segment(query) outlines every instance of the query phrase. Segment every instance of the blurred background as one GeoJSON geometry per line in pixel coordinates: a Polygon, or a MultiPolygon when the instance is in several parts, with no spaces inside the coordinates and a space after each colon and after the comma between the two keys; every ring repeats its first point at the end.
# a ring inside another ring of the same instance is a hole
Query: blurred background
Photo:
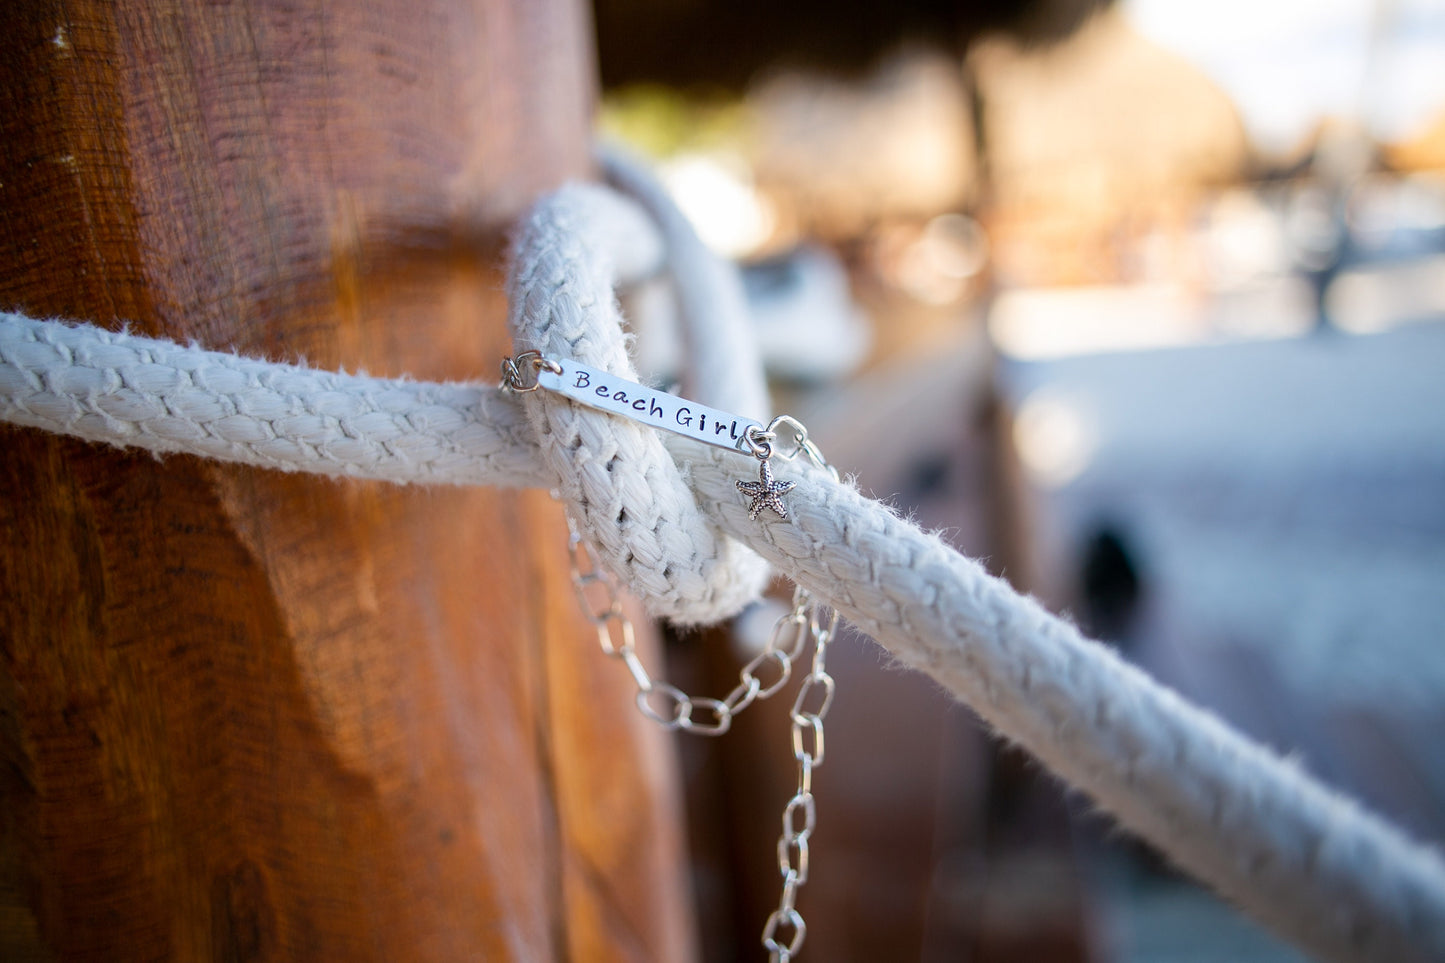
{"type": "MultiPolygon", "coordinates": [[[[904,2],[719,0],[595,0],[604,132],[651,158],[707,242],[742,263],[777,405],[805,422],[833,462],[897,506],[1175,687],[1437,846],[1445,836],[1445,363],[1445,4],[1423,0],[904,2]]],[[[811,960],[1284,961],[1300,958],[1128,840],[920,676],[898,670],[871,641],[848,635],[833,658],[839,696],[829,720],[811,878],[801,897],[811,960]]],[[[728,739],[682,742],[699,916],[707,961],[753,959],[758,927],[778,898],[772,836],[794,780],[785,705],[766,704],[740,719],[728,739]]],[[[670,641],[671,672],[690,689],[726,691],[781,609],[781,601],[720,632],[670,641]]],[[[662,291],[648,291],[642,365],[663,378],[679,367],[662,291]]]]}

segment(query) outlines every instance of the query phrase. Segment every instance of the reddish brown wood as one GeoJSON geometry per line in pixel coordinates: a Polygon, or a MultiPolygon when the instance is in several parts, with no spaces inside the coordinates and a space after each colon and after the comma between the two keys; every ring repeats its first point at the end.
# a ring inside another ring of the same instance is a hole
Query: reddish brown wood
{"type": "MultiPolygon", "coordinates": [[[[0,429],[0,959],[679,959],[690,953],[668,745],[633,718],[625,674],[603,663],[569,593],[560,513],[543,495],[346,483],[121,452],[23,430],[0,429]]],[[[570,0],[376,0],[368,4],[85,2],[11,3],[0,48],[0,304],[36,314],[87,319],[267,357],[426,378],[490,378],[506,345],[499,267],[503,229],[538,191],[586,171],[592,72],[585,12],[570,0]]]]}

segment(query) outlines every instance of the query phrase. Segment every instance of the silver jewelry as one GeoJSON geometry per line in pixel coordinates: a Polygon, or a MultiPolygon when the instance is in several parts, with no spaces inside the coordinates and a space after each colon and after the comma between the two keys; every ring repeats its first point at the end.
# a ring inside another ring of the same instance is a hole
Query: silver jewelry
{"type": "Polygon", "coordinates": [[[744,481],[736,481],[737,488],[752,499],[749,509],[749,518],[755,520],[765,507],[784,519],[788,517],[787,508],[781,497],[793,489],[797,483],[791,481],[781,482],[774,481],[769,465],[770,457],[762,457],[759,461],[759,481],[755,483],[744,481]]]}
{"type": "MultiPolygon", "coordinates": [[[[716,737],[728,731],[734,717],[753,703],[776,694],[789,680],[794,666],[813,642],[812,664],[794,699],[790,714],[792,751],[797,764],[796,790],[784,807],[776,852],[782,886],[779,902],[766,921],[760,938],[773,963],[791,963],[806,938],[806,923],[794,903],[809,874],[809,841],[817,823],[811,774],[824,760],[824,722],[833,702],[835,683],[826,668],[827,649],[837,633],[838,612],[818,605],[804,588],[795,585],[790,611],[776,621],[766,647],[740,670],[738,684],[721,699],[690,695],[649,673],[636,652],[634,627],[622,608],[620,586],[614,577],[599,566],[595,552],[580,535],[569,516],[569,549],[574,590],[584,614],[596,629],[602,653],[623,663],[636,685],[635,703],[642,714],[665,729],[716,737]],[[603,598],[589,588],[600,584],[603,598]]],[[[773,479],[770,462],[774,456],[789,462],[802,453],[837,479],[837,471],[825,460],[801,423],[785,414],[766,425],[644,387],[571,360],[551,360],[533,350],[502,361],[502,386],[522,393],[544,388],[589,406],[714,445],[753,454],[759,461],[759,482],[737,481],[738,490],[750,499],[749,514],[755,520],[764,508],[787,520],[788,510],[782,499],[798,483],[773,479]],[[790,427],[792,448],[785,452],[776,447],[782,427],[790,427]]]]}
{"type": "Polygon", "coordinates": [[[516,392],[529,392],[541,388],[560,394],[586,406],[624,417],[653,428],[669,431],[720,448],[743,451],[748,432],[765,432],[764,426],[757,421],[732,414],[630,381],[570,359],[547,359],[535,350],[502,361],[502,385],[516,392]]]}

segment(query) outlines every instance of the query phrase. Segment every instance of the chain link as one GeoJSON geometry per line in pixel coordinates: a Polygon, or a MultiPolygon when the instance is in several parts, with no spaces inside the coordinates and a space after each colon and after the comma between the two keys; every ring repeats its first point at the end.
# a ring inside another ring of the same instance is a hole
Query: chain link
{"type": "MultiPolygon", "coordinates": [[[[795,665],[813,643],[813,660],[790,709],[792,753],[797,767],[796,789],[782,811],[782,832],[775,847],[782,885],[778,907],[767,918],[760,940],[772,963],[791,963],[806,939],[806,923],[795,905],[799,889],[808,881],[810,841],[817,819],[811,773],[825,761],[824,722],[834,699],[835,682],[826,670],[826,654],[839,622],[836,611],[816,604],[807,590],[795,585],[790,610],[775,622],[765,648],[740,669],[738,684],[722,699],[694,696],[650,674],[636,651],[634,626],[624,611],[618,581],[600,566],[591,546],[583,540],[569,517],[569,549],[574,590],[584,615],[596,630],[603,655],[623,662],[636,685],[635,704],[644,716],[667,731],[679,730],[706,736],[718,736],[730,730],[733,718],[756,702],[773,696],[789,682],[795,665]]],[[[776,418],[758,440],[771,457],[777,429],[785,424],[793,428],[793,450],[776,452],[787,461],[803,454],[838,478],[836,469],[828,465],[802,425],[790,416],[776,418]]],[[[546,366],[524,355],[504,369],[504,382],[522,383],[519,361],[546,366]]]]}
{"type": "Polygon", "coordinates": [[[797,768],[796,791],[785,806],[782,816],[782,831],[777,843],[778,866],[782,879],[782,890],[778,908],[769,916],[761,940],[773,963],[789,963],[797,953],[806,935],[806,925],[794,905],[798,889],[807,882],[809,867],[809,842],[816,825],[816,803],[812,788],[812,771],[824,761],[824,720],[834,702],[835,682],[826,669],[827,650],[835,634],[838,617],[836,611],[816,605],[800,589],[795,592],[795,606],[800,592],[807,603],[806,635],[812,639],[814,647],[811,670],[801,684],[790,711],[792,746],[797,768]],[[785,942],[778,939],[778,930],[785,925],[793,935],[785,942]]]}
{"type": "MultiPolygon", "coordinates": [[[[794,662],[804,653],[811,639],[827,639],[827,631],[820,632],[817,609],[807,591],[795,589],[791,610],[776,621],[766,647],[740,669],[738,685],[721,699],[690,695],[652,676],[637,653],[634,626],[623,610],[621,590],[615,578],[600,567],[591,546],[581,538],[569,519],[569,547],[574,591],[586,619],[595,627],[602,654],[622,662],[636,683],[636,703],[642,714],[667,730],[685,730],[701,735],[720,735],[729,730],[733,718],[755,702],[773,696],[791,679],[794,662]]],[[[821,718],[832,698],[832,678],[814,673],[807,677],[791,712],[796,729],[799,714],[821,731],[821,718]],[[809,693],[820,684],[825,687],[822,708],[814,712],[801,709],[809,693]]]]}
{"type": "Polygon", "coordinates": [[[515,393],[531,393],[540,387],[537,376],[540,371],[545,370],[561,375],[563,369],[557,362],[545,358],[540,351],[533,350],[524,352],[514,357],[506,357],[501,361],[501,386],[515,393]]]}

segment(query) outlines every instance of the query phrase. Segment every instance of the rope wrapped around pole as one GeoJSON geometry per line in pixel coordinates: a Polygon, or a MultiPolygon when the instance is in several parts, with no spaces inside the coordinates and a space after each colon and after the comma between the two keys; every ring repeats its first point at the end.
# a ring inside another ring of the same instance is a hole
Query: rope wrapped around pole
{"type": "MultiPolygon", "coordinates": [[[[631,437],[615,418],[537,393],[517,399],[485,385],[435,385],[314,371],[10,313],[0,315],[0,419],[105,443],[202,455],[264,467],[402,482],[554,486],[603,545],[602,559],[656,611],[687,620],[722,616],[754,595],[764,573],[754,551],[882,643],[899,661],[929,673],[988,722],[1198,878],[1304,949],[1326,960],[1428,961],[1445,959],[1445,866],[1437,854],[1157,683],[957,552],[823,471],[796,462],[789,517],[751,520],[734,484],[752,470],[751,459],[679,438],[631,437]]],[[[611,288],[634,262],[596,247],[641,235],[612,226],[589,233],[603,210],[627,219],[594,188],[570,188],[542,202],[521,230],[510,291],[518,346],[577,349],[593,362],[630,371],[611,288]]]]}

